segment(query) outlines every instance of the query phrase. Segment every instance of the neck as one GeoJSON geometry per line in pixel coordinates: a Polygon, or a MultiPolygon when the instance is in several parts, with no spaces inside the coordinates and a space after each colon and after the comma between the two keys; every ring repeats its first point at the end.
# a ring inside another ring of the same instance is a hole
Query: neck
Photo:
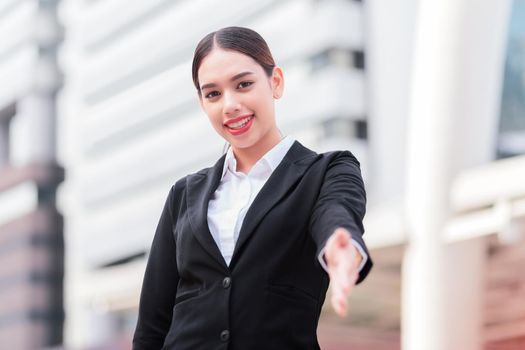
{"type": "Polygon", "coordinates": [[[281,138],[279,131],[277,129],[271,132],[266,137],[262,139],[256,144],[250,147],[244,148],[238,148],[232,147],[233,152],[236,159],[237,164],[237,168],[236,170],[244,173],[248,173],[258,160],[262,158],[265,154],[280,142],[281,138]]]}

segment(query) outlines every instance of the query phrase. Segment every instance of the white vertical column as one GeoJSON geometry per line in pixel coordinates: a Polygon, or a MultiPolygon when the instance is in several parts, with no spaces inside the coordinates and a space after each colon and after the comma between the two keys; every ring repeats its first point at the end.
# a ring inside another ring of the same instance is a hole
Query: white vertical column
{"type": "Polygon", "coordinates": [[[34,162],[38,162],[42,163],[53,162],[55,158],[55,144],[56,140],[55,131],[55,105],[54,98],[43,93],[34,92],[22,97],[18,102],[17,107],[17,114],[12,123],[12,131],[13,163],[17,165],[22,165],[34,162]]]}
{"type": "Polygon", "coordinates": [[[58,2],[51,1],[35,0],[35,6],[32,20],[31,37],[36,55],[28,70],[27,74],[31,77],[31,84],[24,89],[23,93],[16,97],[16,115],[11,123],[11,132],[12,162],[16,165],[23,165],[36,162],[43,163],[55,163],[56,144],[55,117],[56,109],[55,105],[56,93],[61,84],[61,76],[56,58],[57,47],[62,38],[63,32],[56,15],[58,2]]]}
{"type": "Polygon", "coordinates": [[[447,244],[443,256],[443,265],[445,273],[444,282],[444,292],[443,296],[445,317],[444,330],[445,336],[442,349],[463,349],[470,350],[477,349],[482,350],[484,345],[482,329],[483,325],[485,293],[486,285],[485,281],[486,261],[486,236],[471,240],[447,244]]]}
{"type": "Polygon", "coordinates": [[[410,74],[412,63],[413,44],[418,0],[393,0],[389,1],[371,0],[364,2],[365,25],[366,89],[368,116],[369,143],[370,191],[369,196],[371,204],[378,203],[383,204],[387,201],[400,201],[404,192],[405,167],[406,127],[409,108],[409,96],[410,74]]]}
{"type": "Polygon", "coordinates": [[[494,152],[508,14],[510,1],[448,0],[438,1],[420,0],[414,54],[414,63],[408,136],[407,198],[406,205],[409,242],[403,264],[402,323],[402,349],[407,350],[445,350],[452,349],[473,350],[482,348],[482,321],[484,241],[464,242],[460,245],[448,246],[442,240],[442,229],[450,216],[449,199],[450,184],[454,175],[463,168],[490,161],[494,152]]]}

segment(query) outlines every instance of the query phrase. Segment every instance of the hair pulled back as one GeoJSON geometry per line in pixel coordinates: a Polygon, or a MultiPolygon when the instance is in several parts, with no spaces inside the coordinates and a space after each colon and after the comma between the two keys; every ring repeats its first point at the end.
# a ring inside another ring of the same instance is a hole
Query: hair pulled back
{"type": "Polygon", "coordinates": [[[272,74],[275,63],[270,50],[266,42],[259,33],[253,30],[245,27],[229,26],[210,33],[201,39],[195,50],[192,66],[192,76],[194,84],[199,94],[201,93],[198,77],[198,70],[204,58],[216,47],[226,50],[236,51],[252,58],[262,67],[269,78],[272,74]]]}

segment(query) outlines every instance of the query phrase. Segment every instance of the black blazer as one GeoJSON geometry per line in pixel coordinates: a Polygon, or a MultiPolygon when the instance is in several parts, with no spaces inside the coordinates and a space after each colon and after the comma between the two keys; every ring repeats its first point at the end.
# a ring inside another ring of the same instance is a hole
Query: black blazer
{"type": "Polygon", "coordinates": [[[182,178],[172,186],[159,221],[148,260],[141,293],[138,321],[133,340],[133,349],[207,350],[214,349],[246,350],[319,349],[316,332],[319,317],[329,282],[328,276],[319,263],[318,255],[325,242],[338,226],[348,229],[365,250],[370,257],[361,271],[357,284],[364,279],[372,266],[372,261],[362,238],[366,197],[358,160],[348,151],[339,151],[317,154],[296,141],[260,191],[247,213],[241,228],[230,265],[227,266],[208,228],[207,221],[207,204],[220,182],[225,156],[221,157],[214,166],[182,178]]]}

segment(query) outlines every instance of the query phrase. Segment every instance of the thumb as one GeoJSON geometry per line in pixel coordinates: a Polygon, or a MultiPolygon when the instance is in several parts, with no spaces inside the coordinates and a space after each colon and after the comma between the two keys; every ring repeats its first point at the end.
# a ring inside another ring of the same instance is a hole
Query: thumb
{"type": "Polygon", "coordinates": [[[349,243],[351,235],[349,231],[343,228],[337,228],[334,233],[334,237],[336,245],[340,247],[344,247],[349,243]]]}

